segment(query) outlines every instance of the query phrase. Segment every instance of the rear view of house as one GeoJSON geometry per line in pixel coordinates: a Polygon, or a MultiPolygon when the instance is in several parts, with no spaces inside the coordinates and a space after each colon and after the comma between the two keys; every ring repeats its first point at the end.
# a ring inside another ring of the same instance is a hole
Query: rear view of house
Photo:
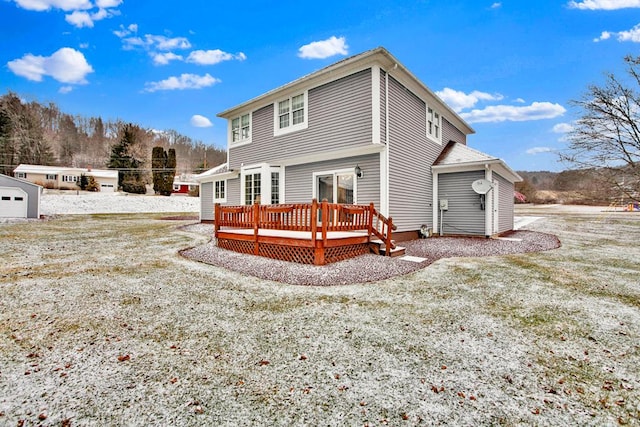
{"type": "Polygon", "coordinates": [[[374,204],[375,210],[392,219],[397,228],[395,239],[414,238],[423,226],[447,234],[492,235],[513,229],[513,183],[521,179],[502,160],[467,148],[467,136],[475,132],[470,126],[384,48],[377,48],[346,59],[222,112],[218,116],[227,120],[227,163],[197,176],[201,186],[201,221],[214,221],[214,203],[232,205],[306,203],[314,199],[347,204],[374,204]],[[488,181],[492,186],[482,198],[472,189],[472,183],[480,179],[488,181]],[[441,209],[441,201],[448,204],[447,209],[441,209]]]}

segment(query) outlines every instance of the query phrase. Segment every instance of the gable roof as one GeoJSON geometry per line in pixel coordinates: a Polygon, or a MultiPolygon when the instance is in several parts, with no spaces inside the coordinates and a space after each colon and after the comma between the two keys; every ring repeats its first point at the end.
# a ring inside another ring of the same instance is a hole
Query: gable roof
{"type": "Polygon", "coordinates": [[[8,181],[15,182],[16,185],[19,184],[22,186],[25,185],[34,187],[39,189],[42,190],[42,188],[40,185],[21,179],[9,176],[4,174],[0,174],[0,176],[4,181],[8,181]]]}
{"type": "Polygon", "coordinates": [[[304,90],[322,85],[376,65],[405,86],[429,105],[437,104],[441,110],[447,110],[447,119],[465,134],[471,134],[476,132],[462,118],[383,47],[379,47],[344,59],[319,70],[306,75],[293,81],[217,114],[218,117],[229,119],[243,113],[255,110],[304,90]]]}
{"type": "Polygon", "coordinates": [[[512,182],[519,182],[523,179],[514,171],[501,159],[487,154],[471,148],[464,144],[452,141],[449,142],[435,161],[432,168],[435,172],[452,172],[464,170],[472,170],[483,169],[490,165],[495,167],[500,175],[512,182]]]}

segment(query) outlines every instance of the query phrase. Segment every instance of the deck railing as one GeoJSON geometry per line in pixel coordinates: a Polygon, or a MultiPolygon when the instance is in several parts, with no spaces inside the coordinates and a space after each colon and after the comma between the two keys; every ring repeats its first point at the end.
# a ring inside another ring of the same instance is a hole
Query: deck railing
{"type": "Polygon", "coordinates": [[[371,239],[372,235],[384,242],[387,255],[395,246],[392,241],[392,232],[396,229],[391,218],[386,218],[375,210],[373,203],[366,205],[355,205],[328,203],[326,199],[319,203],[314,198],[311,203],[303,204],[290,204],[231,206],[215,205],[215,232],[216,238],[221,227],[253,229],[256,237],[260,229],[284,230],[310,232],[313,241],[317,240],[317,233],[321,232],[321,239],[326,242],[328,232],[343,231],[366,231],[371,239]]]}

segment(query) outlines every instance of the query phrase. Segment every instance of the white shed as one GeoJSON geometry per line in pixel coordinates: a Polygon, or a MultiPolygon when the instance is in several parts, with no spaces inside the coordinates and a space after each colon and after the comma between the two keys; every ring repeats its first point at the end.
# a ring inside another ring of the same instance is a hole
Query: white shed
{"type": "Polygon", "coordinates": [[[0,218],[39,218],[40,214],[40,198],[42,191],[42,187],[24,180],[14,178],[6,175],[0,174],[0,218]]]}

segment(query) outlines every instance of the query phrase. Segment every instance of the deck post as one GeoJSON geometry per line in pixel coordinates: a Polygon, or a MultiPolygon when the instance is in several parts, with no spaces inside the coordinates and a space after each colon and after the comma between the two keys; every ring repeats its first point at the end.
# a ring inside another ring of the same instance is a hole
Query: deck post
{"type": "Polygon", "coordinates": [[[369,214],[367,228],[368,226],[368,231],[369,241],[371,238],[371,236],[373,232],[373,217],[375,213],[375,209],[374,204],[372,201],[369,206],[369,214]]]}
{"type": "Polygon", "coordinates": [[[313,198],[311,206],[311,215],[310,219],[311,223],[311,230],[312,236],[311,236],[314,253],[314,265],[325,265],[324,254],[324,248],[319,246],[317,240],[317,230],[318,208],[318,204],[317,199],[313,198]]]}
{"type": "Polygon", "coordinates": [[[215,203],[214,206],[214,237],[216,237],[217,238],[220,227],[221,214],[220,209],[220,203],[215,203]]]}
{"type": "Polygon", "coordinates": [[[387,256],[391,256],[391,246],[392,236],[393,222],[391,217],[389,217],[388,220],[386,238],[385,242],[385,246],[386,250],[385,253],[387,256]]]}
{"type": "Polygon", "coordinates": [[[326,245],[328,227],[329,219],[329,212],[328,203],[327,199],[323,199],[322,202],[322,211],[321,216],[322,216],[321,220],[322,230],[322,237],[323,245],[326,245]]]}
{"type": "Polygon", "coordinates": [[[254,255],[258,255],[259,253],[259,244],[258,240],[259,232],[259,214],[260,204],[259,206],[257,199],[254,203],[253,208],[253,216],[254,238],[254,255]]]}

